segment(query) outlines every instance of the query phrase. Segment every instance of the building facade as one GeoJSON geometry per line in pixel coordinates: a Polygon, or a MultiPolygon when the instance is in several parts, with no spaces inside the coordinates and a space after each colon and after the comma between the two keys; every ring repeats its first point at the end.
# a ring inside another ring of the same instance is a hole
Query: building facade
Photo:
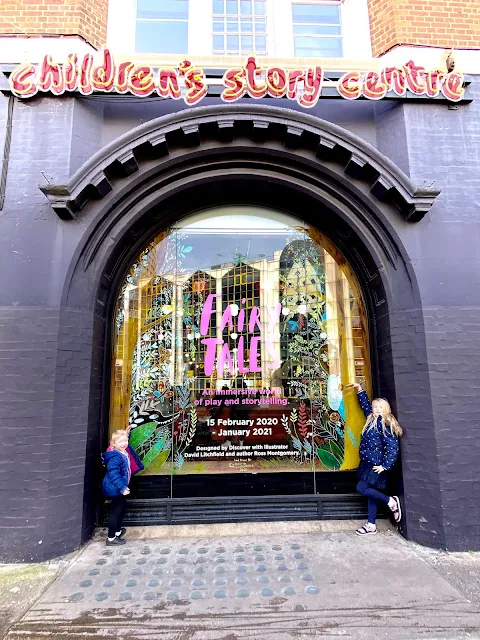
{"type": "Polygon", "coordinates": [[[479,20],[476,2],[373,0],[108,0],[62,4],[39,0],[29,3],[11,1],[0,8],[0,237],[2,241],[0,423],[2,435],[0,551],[4,561],[41,560],[69,552],[88,540],[104,516],[100,456],[112,431],[125,427],[146,468],[133,482],[129,523],[148,524],[363,517],[366,504],[354,493],[358,446],[364,419],[349,383],[360,380],[371,395],[387,397],[405,431],[400,458],[391,475],[391,488],[402,496],[405,516],[399,530],[408,538],[433,547],[457,550],[480,549],[477,392],[479,369],[480,252],[479,20]]]}

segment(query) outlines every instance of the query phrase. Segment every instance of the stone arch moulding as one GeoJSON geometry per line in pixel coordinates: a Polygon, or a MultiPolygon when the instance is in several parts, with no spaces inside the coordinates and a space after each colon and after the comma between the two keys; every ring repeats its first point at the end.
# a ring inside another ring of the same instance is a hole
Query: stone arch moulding
{"type": "Polygon", "coordinates": [[[430,208],[440,191],[422,186],[416,186],[402,170],[377,150],[359,137],[338,126],[307,114],[285,109],[255,105],[225,105],[196,108],[155,119],[128,132],[100,150],[73,175],[67,184],[49,184],[40,186],[57,215],[64,220],[73,219],[90,200],[99,200],[115,189],[115,179],[131,175],[138,171],[142,161],[168,156],[172,148],[183,147],[190,148],[200,146],[203,134],[208,131],[208,137],[228,143],[245,134],[245,125],[251,125],[250,135],[261,143],[271,138],[288,149],[308,148],[314,152],[320,169],[325,161],[342,167],[346,176],[366,183],[373,196],[380,201],[392,204],[408,222],[420,221],[430,208]]]}

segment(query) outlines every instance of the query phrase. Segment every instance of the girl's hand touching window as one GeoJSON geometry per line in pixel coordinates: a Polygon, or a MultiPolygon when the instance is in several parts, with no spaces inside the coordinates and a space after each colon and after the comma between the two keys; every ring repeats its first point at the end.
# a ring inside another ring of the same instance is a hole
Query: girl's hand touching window
{"type": "Polygon", "coordinates": [[[362,391],[363,390],[361,384],[354,382],[356,383],[352,383],[346,386],[351,387],[352,387],[358,392],[362,391]]]}

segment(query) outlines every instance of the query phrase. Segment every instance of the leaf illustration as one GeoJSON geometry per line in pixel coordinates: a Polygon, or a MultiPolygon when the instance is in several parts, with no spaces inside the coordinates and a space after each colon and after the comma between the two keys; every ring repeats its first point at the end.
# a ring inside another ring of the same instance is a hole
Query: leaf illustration
{"type": "Polygon", "coordinates": [[[198,420],[197,416],[197,412],[195,408],[190,409],[190,419],[191,423],[182,450],[185,450],[190,444],[195,434],[198,420]]]}
{"type": "Polygon", "coordinates": [[[168,450],[163,451],[156,456],[148,466],[149,472],[153,474],[158,472],[164,465],[168,458],[170,453],[170,449],[166,449],[168,450]]]}
{"type": "Polygon", "coordinates": [[[317,454],[320,460],[324,465],[326,467],[330,469],[337,469],[341,466],[339,462],[332,453],[322,448],[317,448],[317,454]]]}
{"type": "Polygon", "coordinates": [[[157,426],[157,422],[149,422],[138,427],[132,430],[130,436],[129,442],[135,449],[141,445],[147,438],[151,436],[157,426]]]}
{"type": "Polygon", "coordinates": [[[340,463],[343,457],[343,456],[342,452],[340,448],[335,442],[331,441],[330,444],[330,449],[332,453],[336,458],[340,463]]]}
{"type": "Polygon", "coordinates": [[[291,430],[288,425],[288,417],[284,414],[282,414],[281,422],[287,434],[291,435],[291,430]]]}
{"type": "Polygon", "coordinates": [[[301,442],[298,438],[292,437],[292,442],[295,449],[301,452],[302,450],[302,446],[301,442]]]}
{"type": "Polygon", "coordinates": [[[308,431],[307,420],[307,415],[306,406],[303,400],[300,403],[299,411],[299,415],[297,428],[301,436],[305,438],[308,431]]]}
{"type": "Polygon", "coordinates": [[[184,459],[181,453],[179,453],[179,452],[175,454],[174,459],[174,465],[179,468],[181,468],[182,467],[184,463],[184,459]]]}
{"type": "Polygon", "coordinates": [[[177,387],[177,392],[178,404],[181,409],[187,409],[190,405],[190,393],[186,383],[183,385],[177,387]]]}
{"type": "Polygon", "coordinates": [[[312,446],[309,441],[305,440],[303,441],[303,445],[306,450],[309,454],[311,454],[313,449],[312,446]]]}
{"type": "Polygon", "coordinates": [[[149,466],[151,463],[162,451],[167,450],[169,451],[170,445],[170,439],[166,440],[168,439],[165,435],[164,437],[153,445],[149,450],[142,460],[145,467],[149,466]]]}

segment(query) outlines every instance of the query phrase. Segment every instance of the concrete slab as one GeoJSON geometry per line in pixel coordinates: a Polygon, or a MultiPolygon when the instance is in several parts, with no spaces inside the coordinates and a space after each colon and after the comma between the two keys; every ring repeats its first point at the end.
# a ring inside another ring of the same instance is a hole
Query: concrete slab
{"type": "Polygon", "coordinates": [[[249,535],[174,537],[130,539],[125,547],[106,548],[103,540],[94,540],[46,591],[37,603],[8,631],[7,640],[41,639],[96,640],[110,638],[122,640],[241,640],[248,639],[303,640],[336,636],[355,639],[390,638],[396,640],[480,638],[480,615],[478,603],[472,602],[433,567],[432,563],[390,529],[362,539],[350,531],[330,532],[325,531],[260,534],[257,523],[249,525],[249,535]]]}
{"type": "Polygon", "coordinates": [[[42,594],[61,572],[66,569],[76,556],[75,553],[59,560],[46,563],[0,565],[0,638],[3,638],[11,624],[19,620],[26,611],[39,599],[42,594]]]}
{"type": "Polygon", "coordinates": [[[420,546],[414,543],[409,543],[409,548],[427,562],[446,580],[461,592],[469,601],[478,603],[480,610],[480,552],[471,551],[462,553],[441,551],[420,546]]]}

